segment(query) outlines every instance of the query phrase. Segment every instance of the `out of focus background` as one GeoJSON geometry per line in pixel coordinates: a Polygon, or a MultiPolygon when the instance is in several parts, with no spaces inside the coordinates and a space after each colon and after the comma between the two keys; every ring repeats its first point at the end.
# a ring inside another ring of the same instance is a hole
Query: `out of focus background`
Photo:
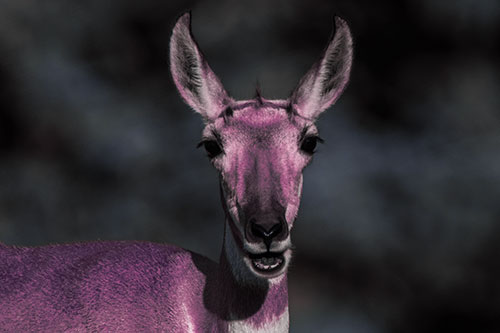
{"type": "Polygon", "coordinates": [[[319,57],[332,32],[334,13],[349,21],[355,41],[355,60],[350,85],[337,104],[321,117],[318,125],[325,142],[306,171],[302,206],[292,236],[297,251],[289,274],[291,332],[499,332],[500,314],[500,2],[493,0],[354,1],[350,0],[268,1],[262,0],[224,1],[108,0],[66,1],[0,0],[0,241],[7,244],[30,245],[102,239],[136,239],[173,243],[218,259],[222,239],[223,215],[219,200],[217,176],[201,150],[195,149],[202,127],[201,119],[182,102],[170,78],[167,60],[169,35],[177,16],[187,10],[193,10],[193,31],[210,64],[235,99],[252,99],[257,80],[266,98],[286,98],[300,78],[319,57]]]}

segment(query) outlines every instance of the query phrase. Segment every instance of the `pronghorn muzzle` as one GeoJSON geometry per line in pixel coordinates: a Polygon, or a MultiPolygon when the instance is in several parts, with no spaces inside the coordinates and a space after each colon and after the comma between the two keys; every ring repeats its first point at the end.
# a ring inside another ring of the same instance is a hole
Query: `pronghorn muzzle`
{"type": "Polygon", "coordinates": [[[251,264],[255,271],[264,276],[273,275],[281,271],[284,267],[286,263],[284,253],[288,248],[288,246],[283,246],[289,238],[289,228],[285,218],[285,209],[274,201],[269,209],[263,209],[263,204],[252,204],[244,210],[246,218],[244,220],[244,238],[248,246],[258,250],[249,252],[248,255],[251,264]]]}

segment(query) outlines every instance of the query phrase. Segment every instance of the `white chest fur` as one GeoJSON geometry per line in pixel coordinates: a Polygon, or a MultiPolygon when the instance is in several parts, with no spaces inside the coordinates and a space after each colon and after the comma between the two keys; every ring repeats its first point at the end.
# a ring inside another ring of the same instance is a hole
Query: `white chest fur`
{"type": "Polygon", "coordinates": [[[280,316],[269,322],[256,326],[251,322],[245,320],[241,321],[232,321],[229,325],[229,332],[234,332],[269,333],[280,333],[289,332],[289,317],[288,306],[286,309],[280,316]]]}

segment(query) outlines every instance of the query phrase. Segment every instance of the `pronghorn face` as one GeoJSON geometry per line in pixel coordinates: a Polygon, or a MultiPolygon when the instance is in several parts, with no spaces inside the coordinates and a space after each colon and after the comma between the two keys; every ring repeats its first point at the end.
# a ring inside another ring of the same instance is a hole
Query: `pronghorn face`
{"type": "Polygon", "coordinates": [[[291,257],[291,246],[290,233],[298,211],[302,186],[302,171],[312,158],[317,142],[321,141],[314,123],[319,114],[335,102],[347,83],[352,59],[352,42],[347,24],[340,19],[336,19],[336,34],[329,44],[322,58],[303,78],[288,100],[266,100],[259,95],[252,101],[234,101],[226,92],[218,79],[208,66],[197,46],[190,31],[190,14],[185,14],[179,18],[173,31],[170,46],[170,57],[172,74],[177,87],[187,103],[203,116],[206,124],[200,145],[205,148],[211,162],[220,174],[221,191],[231,237],[236,245],[239,259],[255,276],[263,278],[272,278],[285,273],[291,257]]]}
{"type": "Polygon", "coordinates": [[[258,98],[257,100],[234,103],[229,112],[207,125],[204,129],[202,143],[211,161],[220,174],[221,189],[232,234],[250,267],[259,274],[268,276],[282,271],[290,257],[290,232],[298,210],[302,185],[302,171],[312,158],[319,136],[316,128],[312,122],[291,114],[287,107],[287,101],[268,101],[258,98]]]}

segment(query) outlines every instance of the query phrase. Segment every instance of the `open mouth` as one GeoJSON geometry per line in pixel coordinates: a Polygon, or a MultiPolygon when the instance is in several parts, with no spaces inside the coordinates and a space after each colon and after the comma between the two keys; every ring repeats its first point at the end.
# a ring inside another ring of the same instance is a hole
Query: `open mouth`
{"type": "Polygon", "coordinates": [[[276,272],[280,270],[283,266],[285,262],[285,257],[284,259],[283,253],[267,252],[260,254],[249,254],[249,258],[250,258],[254,269],[259,272],[265,274],[271,274],[276,272]]]}

